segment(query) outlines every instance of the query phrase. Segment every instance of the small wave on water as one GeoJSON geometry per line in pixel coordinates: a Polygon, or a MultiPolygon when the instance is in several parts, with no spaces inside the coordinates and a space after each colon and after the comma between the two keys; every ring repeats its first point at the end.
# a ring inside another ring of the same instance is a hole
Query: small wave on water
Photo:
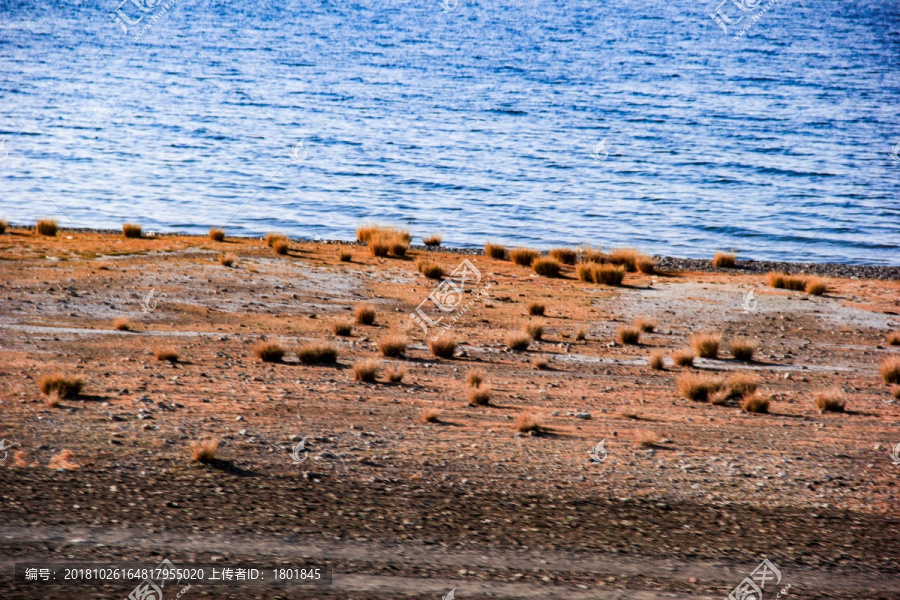
{"type": "Polygon", "coordinates": [[[211,226],[224,226],[234,235],[261,235],[273,230],[305,238],[350,239],[364,220],[404,225],[417,234],[440,232],[452,246],[480,246],[487,240],[546,248],[559,245],[634,246],[665,256],[707,257],[717,250],[735,250],[746,259],[900,265],[900,127],[894,115],[900,84],[900,40],[883,24],[900,22],[900,4],[827,0],[808,7],[777,3],[736,39],[709,16],[718,3],[601,4],[578,0],[557,5],[534,2],[307,3],[242,6],[208,2],[164,2],[165,13],[148,12],[137,40],[132,26],[114,22],[110,7],[86,3],[50,4],[0,0],[3,111],[0,115],[0,217],[23,224],[51,214],[64,226],[116,228],[128,220],[153,230],[203,233],[211,226]]]}

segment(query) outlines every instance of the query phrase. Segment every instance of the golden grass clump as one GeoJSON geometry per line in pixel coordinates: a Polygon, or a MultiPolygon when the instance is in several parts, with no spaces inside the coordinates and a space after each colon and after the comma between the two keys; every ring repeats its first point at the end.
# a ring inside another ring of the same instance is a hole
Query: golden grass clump
{"type": "Polygon", "coordinates": [[[119,317],[114,320],[113,325],[114,329],[118,331],[132,331],[132,326],[128,319],[123,317],[119,317]]]}
{"type": "Polygon", "coordinates": [[[295,351],[299,361],[303,364],[307,365],[322,364],[336,364],[339,351],[333,346],[323,343],[311,342],[298,347],[295,351]]]}
{"type": "Polygon", "coordinates": [[[710,394],[720,391],[724,388],[724,382],[719,378],[705,374],[689,372],[682,373],[677,382],[680,392],[685,398],[696,401],[708,401],[710,394]]]}
{"type": "Polygon", "coordinates": [[[0,219],[0,235],[4,234],[9,226],[9,222],[4,219],[0,219]]]}
{"type": "Polygon", "coordinates": [[[620,286],[624,278],[625,272],[625,267],[608,264],[597,264],[591,263],[591,279],[594,283],[611,286],[620,286]]]}
{"type": "Polygon", "coordinates": [[[443,336],[436,339],[429,339],[427,344],[433,356],[448,359],[452,358],[459,343],[457,339],[451,336],[443,336]]]}
{"type": "Polygon", "coordinates": [[[656,446],[660,441],[659,435],[653,431],[640,429],[642,430],[636,430],[633,435],[637,444],[642,447],[649,448],[656,446]]]}
{"type": "Polygon", "coordinates": [[[356,233],[358,242],[367,243],[376,233],[380,231],[380,227],[376,225],[364,225],[359,227],[358,226],[356,233]]]}
{"type": "Polygon", "coordinates": [[[522,330],[533,340],[538,341],[542,339],[543,331],[543,326],[539,324],[526,324],[522,330]]]}
{"type": "Polygon", "coordinates": [[[338,249],[338,257],[341,262],[352,262],[352,253],[350,250],[343,248],[338,249]]]}
{"type": "Polygon", "coordinates": [[[390,238],[394,237],[405,242],[408,245],[412,238],[409,231],[394,227],[374,225],[360,226],[357,230],[357,241],[367,243],[372,239],[381,236],[390,238]]]}
{"type": "Polygon", "coordinates": [[[846,401],[840,388],[835,387],[830,389],[817,391],[814,397],[817,408],[823,413],[828,412],[843,412],[845,409],[846,401]]]}
{"type": "Polygon", "coordinates": [[[886,340],[888,344],[892,346],[896,346],[900,345],[900,331],[893,331],[887,334],[886,340]]]}
{"type": "Polygon", "coordinates": [[[401,383],[406,374],[405,369],[399,368],[392,368],[386,371],[386,376],[389,382],[397,384],[401,383]]]}
{"type": "Polygon", "coordinates": [[[165,361],[170,363],[174,363],[178,362],[179,358],[178,352],[172,347],[162,347],[154,350],[154,354],[155,358],[159,361],[165,361]]]}
{"type": "Polygon", "coordinates": [[[618,341],[623,344],[628,345],[638,345],[641,331],[638,327],[625,326],[618,328],[616,335],[618,341]]]}
{"type": "Polygon", "coordinates": [[[741,361],[748,362],[752,361],[755,352],[757,348],[757,344],[755,341],[745,338],[735,338],[730,343],[730,351],[735,359],[741,361]]]}
{"type": "Polygon", "coordinates": [[[535,259],[539,257],[540,253],[535,250],[527,248],[515,248],[509,252],[510,260],[516,264],[522,266],[530,267],[535,259]]]}
{"type": "Polygon", "coordinates": [[[749,413],[767,413],[771,402],[771,398],[754,393],[743,396],[741,404],[742,410],[749,413]]]}
{"type": "Polygon", "coordinates": [[[290,243],[287,238],[283,238],[275,241],[272,246],[274,252],[278,255],[286,255],[290,249],[290,243]]]}
{"type": "Polygon", "coordinates": [[[504,342],[511,350],[519,352],[527,350],[533,339],[528,333],[522,332],[510,332],[504,337],[504,342]]]}
{"type": "Polygon", "coordinates": [[[211,227],[209,231],[209,236],[210,240],[220,242],[224,241],[225,237],[225,232],[222,228],[211,227]]]}
{"type": "Polygon", "coordinates": [[[276,342],[260,342],[254,347],[253,351],[257,358],[258,358],[264,362],[276,363],[281,362],[284,356],[285,352],[284,348],[276,342]]]}
{"type": "Polygon", "coordinates": [[[531,265],[535,273],[541,276],[552,278],[555,278],[559,276],[561,269],[561,264],[552,258],[546,257],[539,257],[534,259],[531,265]]]}
{"type": "Polygon", "coordinates": [[[480,386],[469,387],[467,393],[469,404],[479,406],[487,406],[490,402],[490,388],[487,386],[480,386]]]}
{"type": "Polygon", "coordinates": [[[73,461],[74,455],[69,449],[63,449],[61,452],[53,456],[48,463],[47,467],[51,469],[66,470],[79,470],[81,466],[73,461]]]}
{"type": "Polygon", "coordinates": [[[575,250],[566,248],[557,248],[550,251],[549,254],[552,258],[560,263],[568,265],[574,265],[577,258],[577,253],[575,250]]]}
{"type": "Polygon", "coordinates": [[[408,342],[405,338],[399,335],[389,335],[389,336],[379,339],[376,345],[378,349],[385,358],[399,358],[405,353],[408,342]]]}
{"type": "Polygon", "coordinates": [[[539,433],[544,430],[539,418],[534,414],[528,411],[521,411],[516,417],[514,426],[516,431],[521,433],[525,433],[533,431],[539,433]]]}
{"type": "Polygon", "coordinates": [[[758,383],[758,379],[750,374],[744,373],[736,373],[728,378],[727,382],[728,396],[745,396],[756,391],[758,383]]]}
{"type": "Polygon", "coordinates": [[[354,364],[353,367],[354,380],[359,382],[370,383],[375,382],[380,368],[380,364],[378,361],[371,359],[365,359],[354,364]]]}
{"type": "Polygon", "coordinates": [[[541,358],[537,358],[532,363],[533,367],[538,370],[550,370],[550,366],[548,360],[541,358]]]}
{"type": "Polygon", "coordinates": [[[54,219],[41,219],[36,222],[35,228],[35,232],[39,235],[54,237],[57,235],[58,229],[57,221],[54,219]]]}
{"type": "Polygon", "coordinates": [[[280,233],[271,232],[267,233],[263,239],[268,247],[274,247],[277,242],[281,240],[286,240],[288,239],[285,235],[280,233]]]}
{"type": "Polygon", "coordinates": [[[193,441],[191,447],[193,461],[207,464],[213,462],[219,445],[219,441],[212,439],[193,441]]]}
{"type": "Polygon", "coordinates": [[[893,385],[891,389],[891,393],[894,399],[900,399],[900,385],[893,385]]]}
{"type": "Polygon", "coordinates": [[[583,329],[579,329],[576,334],[576,340],[579,341],[584,341],[586,338],[586,333],[583,329]]]}
{"type": "Polygon", "coordinates": [[[403,240],[398,237],[392,236],[389,240],[389,244],[390,252],[394,255],[398,257],[403,257],[405,256],[409,246],[409,242],[403,240]]]}
{"type": "Polygon", "coordinates": [[[439,410],[432,408],[423,409],[422,416],[423,421],[427,423],[439,423],[440,421],[441,412],[439,410]]]}
{"type": "Polygon", "coordinates": [[[370,253],[374,256],[383,258],[387,257],[390,251],[390,244],[385,240],[381,238],[372,238],[367,242],[370,253]]]}
{"type": "Polygon", "coordinates": [[[715,252],[713,260],[713,266],[717,268],[735,268],[736,264],[736,255],[733,253],[715,252]]]}
{"type": "Polygon", "coordinates": [[[641,332],[646,333],[651,333],[655,330],[656,326],[655,322],[649,319],[643,317],[639,317],[634,320],[634,324],[641,332]]]}
{"type": "Polygon", "coordinates": [[[685,367],[693,367],[694,360],[696,356],[695,352],[689,348],[683,348],[672,352],[671,357],[675,365],[685,367]]]}
{"type": "Polygon", "coordinates": [[[444,269],[438,264],[426,259],[419,259],[416,264],[417,270],[427,278],[432,279],[440,279],[444,277],[445,273],[444,269]]]}
{"type": "Polygon", "coordinates": [[[507,251],[505,246],[496,244],[491,244],[490,242],[486,242],[484,249],[485,255],[492,259],[497,260],[505,260],[507,257],[507,251]]]}
{"type": "Polygon", "coordinates": [[[806,282],[804,289],[807,294],[818,296],[824,295],[828,290],[827,285],[824,280],[824,279],[816,277],[811,277],[806,282]]]}
{"type": "Polygon", "coordinates": [[[218,258],[218,262],[222,265],[226,267],[230,267],[234,264],[236,259],[234,255],[230,253],[221,253],[218,258]]]}
{"type": "Polygon", "coordinates": [[[374,325],[376,318],[376,312],[374,308],[369,305],[361,304],[356,307],[355,313],[356,323],[363,325],[374,325]]]}
{"type": "Polygon", "coordinates": [[[358,241],[367,243],[371,254],[377,257],[386,257],[390,252],[399,258],[405,256],[412,238],[408,231],[392,227],[373,225],[358,227],[357,234],[358,241]]]}
{"type": "Polygon", "coordinates": [[[124,238],[142,238],[142,226],[138,224],[125,223],[122,227],[122,233],[124,238]]]}
{"type": "Polygon", "coordinates": [[[38,385],[41,392],[46,395],[56,394],[61,398],[74,397],[78,396],[82,390],[84,385],[84,380],[76,377],[67,377],[60,373],[43,376],[39,381],[38,385]]]}
{"type": "Polygon", "coordinates": [[[900,357],[894,356],[884,360],[881,366],[880,371],[882,378],[886,384],[900,384],[900,357]]]}
{"type": "Polygon", "coordinates": [[[796,291],[801,291],[805,289],[808,280],[804,277],[796,276],[791,276],[784,273],[774,272],[770,272],[767,276],[768,285],[773,288],[782,289],[786,289],[796,291]]]}
{"type": "Polygon", "coordinates": [[[332,329],[335,335],[342,336],[346,337],[352,335],[353,326],[352,322],[348,321],[337,321],[332,324],[332,329]]]}
{"type": "Polygon", "coordinates": [[[478,387],[483,383],[484,379],[484,372],[479,369],[470,369],[467,374],[467,384],[471,387],[478,387]]]}
{"type": "Polygon", "coordinates": [[[694,350],[699,357],[709,359],[714,359],[718,357],[719,348],[721,343],[721,334],[705,334],[701,333],[690,336],[689,341],[694,350]]]}
{"type": "Polygon", "coordinates": [[[423,238],[423,244],[428,247],[439,247],[442,242],[442,238],[441,234],[433,234],[423,238]]]}
{"type": "Polygon", "coordinates": [[[642,254],[636,258],[636,267],[638,271],[644,274],[654,274],[656,271],[656,261],[650,257],[642,254]]]}
{"type": "Polygon", "coordinates": [[[653,273],[655,269],[655,263],[650,257],[634,248],[618,248],[609,253],[606,257],[607,261],[615,265],[621,265],[629,272],[640,271],[644,273],[653,273]]]}
{"type": "Polygon", "coordinates": [[[527,308],[527,313],[532,316],[543,316],[545,313],[545,306],[542,302],[533,301],[528,303],[527,308]]]}
{"type": "Polygon", "coordinates": [[[607,258],[606,257],[599,248],[595,250],[590,246],[585,245],[580,250],[582,262],[601,264],[607,262],[607,258]]]}
{"type": "Polygon", "coordinates": [[[664,370],[664,354],[661,350],[656,350],[651,353],[649,359],[649,365],[652,370],[664,370]]]}

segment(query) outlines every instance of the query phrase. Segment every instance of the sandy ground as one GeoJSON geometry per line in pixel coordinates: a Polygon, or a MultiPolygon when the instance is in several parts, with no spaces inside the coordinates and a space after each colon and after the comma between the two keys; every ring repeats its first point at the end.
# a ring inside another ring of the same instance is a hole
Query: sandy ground
{"type": "MultiPolygon", "coordinates": [[[[897,476],[890,452],[900,441],[900,405],[877,373],[883,359],[900,354],[884,337],[900,326],[900,281],[831,278],[825,297],[767,288],[761,274],[680,272],[627,276],[623,288],[580,283],[569,268],[560,279],[546,279],[510,262],[439,252],[426,253],[450,272],[466,258],[480,271],[481,282],[467,286],[447,334],[462,341],[453,360],[431,357],[422,330],[408,317],[437,285],[416,272],[414,259],[379,259],[352,245],[353,262],[341,263],[334,244],[294,244],[288,256],[277,256],[259,240],[213,242],[196,236],[125,240],[110,234],[68,232],[42,239],[20,229],[0,237],[0,438],[13,447],[0,469],[3,520],[0,526],[1,587],[9,587],[14,562],[37,559],[141,562],[294,564],[313,560],[334,567],[332,587],[238,588],[194,586],[184,597],[439,598],[455,588],[456,598],[723,598],[766,557],[782,571],[781,585],[764,589],[768,599],[790,582],[790,596],[802,598],[900,598],[897,476]],[[693,371],[723,376],[751,372],[772,402],[769,414],[745,414],[734,400],[719,406],[681,398],[675,380],[685,370],[668,362],[661,372],[647,368],[650,351],[680,349],[695,332],[720,332],[726,342],[739,335],[759,342],[755,362],[698,358],[693,371]],[[405,369],[402,383],[355,383],[351,366],[363,358],[379,358],[376,340],[399,332],[412,342],[403,358],[383,359],[383,369],[405,369]],[[303,366],[291,351],[281,364],[262,363],[251,350],[262,339],[288,347],[324,340],[340,350],[337,366],[303,366]],[[41,376],[57,372],[85,378],[84,393],[51,406],[37,388],[41,376]],[[333,321],[349,319],[360,301],[377,308],[375,326],[356,325],[348,338],[332,334],[333,321]],[[527,323],[541,323],[545,334],[526,352],[510,352],[503,337],[527,323]],[[615,331],[638,316],[654,320],[657,328],[632,347],[615,342],[615,331]],[[490,406],[468,406],[466,375],[474,367],[483,370],[492,395],[490,406]],[[841,387],[848,411],[821,414],[814,405],[816,390],[841,387]],[[218,460],[209,466],[190,461],[192,441],[219,439],[218,460]],[[538,436],[517,434],[512,423],[522,410],[536,414],[547,430],[538,436]],[[47,468],[51,457],[70,450],[73,470],[47,468]],[[155,360],[154,350],[169,345],[179,352],[176,365],[155,360]],[[602,439],[609,454],[599,463],[588,452],[602,439]],[[530,301],[546,303],[543,318],[525,314],[530,301]],[[439,423],[423,422],[424,409],[440,410],[439,423]],[[217,263],[222,251],[237,256],[233,268],[217,263]],[[306,450],[296,465],[291,452],[304,437],[306,450]],[[115,331],[112,321],[125,317],[133,331],[115,331]]],[[[8,598],[124,597],[120,590],[103,586],[41,589],[18,586],[8,598]]]]}

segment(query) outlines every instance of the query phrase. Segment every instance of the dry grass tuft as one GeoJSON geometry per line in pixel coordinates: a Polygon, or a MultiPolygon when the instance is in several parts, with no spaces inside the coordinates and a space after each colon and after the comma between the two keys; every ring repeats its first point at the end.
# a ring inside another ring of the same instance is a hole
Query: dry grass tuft
{"type": "Polygon", "coordinates": [[[733,356],[737,360],[747,362],[752,361],[753,356],[757,348],[757,344],[756,342],[746,338],[734,338],[730,344],[730,350],[733,356]]]}
{"type": "Polygon", "coordinates": [[[771,272],[767,275],[768,285],[771,287],[781,289],[786,289],[796,291],[801,291],[805,289],[808,280],[804,277],[796,276],[791,276],[784,273],[775,272],[771,272]]]}
{"type": "Polygon", "coordinates": [[[84,380],[76,377],[67,377],[60,373],[43,376],[39,381],[38,385],[41,392],[46,395],[57,394],[60,398],[75,397],[79,395],[83,388],[84,384],[84,380]]]}
{"type": "Polygon", "coordinates": [[[649,360],[649,365],[652,370],[664,370],[664,354],[661,350],[656,350],[651,352],[649,360]]]}
{"type": "Polygon", "coordinates": [[[122,233],[124,238],[142,238],[142,225],[136,224],[124,223],[122,227],[122,233]]]}
{"type": "Polygon", "coordinates": [[[260,342],[254,347],[253,352],[258,358],[264,362],[276,363],[281,362],[284,356],[285,352],[284,348],[276,342],[260,342]]]}
{"type": "Polygon", "coordinates": [[[356,233],[357,237],[357,241],[367,243],[376,233],[380,231],[380,227],[376,225],[365,225],[358,227],[356,233]]]}
{"type": "Polygon", "coordinates": [[[290,242],[285,238],[274,241],[272,248],[276,255],[285,255],[289,253],[290,247],[290,242]]]}
{"type": "Polygon", "coordinates": [[[431,408],[423,409],[422,416],[423,421],[427,423],[439,423],[440,421],[441,412],[439,410],[431,408]]]}
{"type": "Polygon", "coordinates": [[[900,400],[900,385],[893,385],[891,389],[891,393],[893,397],[894,398],[900,400]]]}
{"type": "Polygon", "coordinates": [[[48,397],[44,405],[48,408],[55,408],[59,407],[60,402],[61,398],[59,394],[53,391],[48,397]]]}
{"type": "Polygon", "coordinates": [[[432,354],[436,357],[448,359],[452,358],[459,343],[457,339],[451,336],[443,336],[436,339],[428,339],[428,346],[432,354]]]}
{"type": "Polygon", "coordinates": [[[338,351],[335,347],[328,344],[313,342],[302,345],[295,350],[298,359],[301,363],[306,365],[323,364],[336,364],[338,356],[338,351]]]}
{"type": "Polygon", "coordinates": [[[440,279],[444,277],[445,273],[443,267],[427,259],[419,259],[416,264],[417,270],[427,278],[432,279],[440,279]]]}
{"type": "Polygon", "coordinates": [[[541,276],[552,278],[555,278],[559,276],[561,269],[561,264],[552,258],[546,257],[539,257],[534,259],[531,265],[535,273],[541,276]]]}
{"type": "Polygon", "coordinates": [[[813,277],[806,281],[804,290],[808,294],[818,296],[824,295],[828,290],[826,283],[823,279],[817,277],[813,277]]]}
{"type": "Polygon", "coordinates": [[[405,353],[408,342],[405,338],[399,335],[390,335],[379,340],[376,345],[382,356],[389,358],[399,358],[405,353]]]}
{"type": "Polygon", "coordinates": [[[724,384],[722,380],[716,377],[704,374],[688,372],[684,372],[678,379],[677,383],[680,391],[683,396],[688,399],[698,401],[707,401],[712,393],[716,392],[724,388],[724,384]]]}
{"type": "Polygon", "coordinates": [[[375,382],[380,368],[380,364],[378,361],[371,359],[366,359],[354,364],[353,367],[354,380],[360,382],[371,383],[375,382]]]}
{"type": "Polygon", "coordinates": [[[338,257],[341,262],[352,262],[352,253],[350,250],[343,248],[338,249],[338,257]]]}
{"type": "Polygon", "coordinates": [[[606,260],[614,265],[618,265],[622,266],[629,272],[639,271],[649,274],[655,272],[655,262],[648,256],[633,248],[621,248],[613,250],[610,254],[606,256],[606,260]]]}
{"type": "Polygon", "coordinates": [[[353,326],[352,322],[348,321],[337,321],[332,324],[332,329],[335,335],[342,336],[350,336],[353,330],[353,326]]]}
{"type": "Polygon", "coordinates": [[[41,219],[36,222],[35,228],[35,232],[39,235],[54,237],[57,235],[58,229],[57,221],[53,219],[41,219]]]}
{"type": "Polygon", "coordinates": [[[159,361],[165,361],[170,363],[174,363],[178,362],[179,358],[178,352],[172,347],[162,347],[154,350],[154,354],[155,358],[159,361]]]}
{"type": "Polygon", "coordinates": [[[271,232],[265,235],[263,239],[268,247],[273,247],[278,241],[283,240],[287,241],[288,238],[283,234],[279,233],[271,232]]]}
{"type": "Polygon", "coordinates": [[[900,357],[894,356],[884,360],[881,366],[880,371],[882,378],[886,384],[900,384],[900,357]]]}
{"type": "Polygon", "coordinates": [[[716,252],[713,259],[713,266],[717,268],[735,268],[736,264],[736,255],[733,253],[716,252]]]}
{"type": "Polygon", "coordinates": [[[522,433],[525,433],[533,431],[538,433],[543,431],[543,427],[538,416],[528,411],[523,411],[518,414],[515,420],[515,430],[522,433]]]}
{"type": "Polygon", "coordinates": [[[468,388],[467,393],[469,404],[473,405],[482,406],[488,405],[490,401],[490,387],[478,385],[480,386],[468,388]]]}
{"type": "Polygon", "coordinates": [[[749,394],[755,393],[758,383],[758,379],[752,375],[745,373],[736,373],[728,378],[727,382],[728,396],[745,396],[749,394]]]}
{"type": "Polygon", "coordinates": [[[710,359],[717,359],[718,353],[721,342],[721,334],[701,334],[690,335],[689,341],[697,355],[703,358],[710,359]]]}
{"type": "Polygon", "coordinates": [[[538,370],[550,370],[550,366],[548,360],[541,358],[537,358],[532,363],[533,367],[538,370]]]}
{"type": "Polygon", "coordinates": [[[743,397],[741,404],[742,410],[749,413],[767,413],[771,402],[771,398],[752,393],[743,397]]]}
{"type": "Polygon", "coordinates": [[[900,331],[893,331],[887,334],[886,340],[889,345],[894,346],[900,345],[900,331]]]}
{"type": "Polygon", "coordinates": [[[576,251],[572,249],[562,248],[557,248],[550,251],[549,254],[552,258],[560,263],[568,265],[574,265],[578,256],[576,251]]]}
{"type": "Polygon", "coordinates": [[[386,257],[390,252],[398,257],[402,257],[406,255],[411,239],[410,233],[406,230],[390,227],[386,227],[374,225],[357,228],[357,239],[367,244],[371,254],[377,257],[386,257]]]}
{"type": "Polygon", "coordinates": [[[209,231],[209,236],[210,240],[220,242],[224,241],[225,237],[225,232],[222,228],[211,227],[209,231]]]}
{"type": "Polygon", "coordinates": [[[523,331],[533,340],[538,341],[542,339],[543,331],[543,326],[539,324],[533,324],[529,323],[523,327],[523,331]]]}
{"type": "Polygon", "coordinates": [[[218,262],[222,265],[226,267],[232,267],[236,259],[236,258],[233,254],[229,253],[221,253],[218,258],[218,262]]]}
{"type": "Polygon", "coordinates": [[[401,383],[406,374],[405,369],[399,368],[392,368],[386,371],[386,376],[389,382],[397,384],[401,383]]]}
{"type": "Polygon", "coordinates": [[[580,280],[611,286],[620,286],[625,276],[625,267],[610,264],[580,263],[576,270],[578,276],[580,280]]]}
{"type": "Polygon", "coordinates": [[[845,409],[846,401],[840,388],[835,387],[827,390],[821,390],[816,393],[814,397],[817,408],[822,412],[843,412],[845,409]]]}
{"type": "Polygon", "coordinates": [[[492,259],[497,260],[505,260],[507,257],[507,252],[506,247],[502,245],[492,244],[489,242],[485,244],[484,251],[485,255],[492,259]]]}
{"type": "Polygon", "coordinates": [[[654,321],[641,317],[635,318],[634,325],[642,332],[647,333],[651,333],[655,330],[656,324],[654,321]]]}
{"type": "Polygon", "coordinates": [[[656,446],[660,441],[660,436],[655,432],[648,430],[636,430],[633,435],[637,444],[642,447],[649,448],[656,446]]]}
{"type": "Polygon", "coordinates": [[[511,350],[519,352],[527,350],[533,339],[528,333],[522,332],[510,332],[504,337],[504,342],[511,350]]]}
{"type": "Polygon", "coordinates": [[[9,226],[9,222],[4,219],[0,219],[0,235],[4,234],[9,226]]]}
{"type": "Polygon", "coordinates": [[[128,319],[123,317],[119,317],[114,320],[113,324],[113,328],[118,331],[132,331],[132,326],[128,319]]]}
{"type": "Polygon", "coordinates": [[[585,245],[580,250],[582,262],[601,264],[607,262],[606,257],[599,248],[595,250],[590,246],[585,245]]]}
{"type": "Polygon", "coordinates": [[[372,325],[375,323],[376,315],[375,309],[369,305],[365,304],[361,304],[356,307],[355,313],[356,323],[363,325],[372,325]]]}
{"type": "Polygon", "coordinates": [[[724,389],[712,392],[708,395],[708,400],[710,404],[715,405],[724,405],[731,396],[730,395],[727,390],[724,389]]]}
{"type": "Polygon", "coordinates": [[[527,307],[527,311],[529,315],[534,316],[543,316],[545,313],[545,305],[540,302],[533,301],[528,303],[527,307]]]}
{"type": "Polygon", "coordinates": [[[442,238],[441,234],[433,234],[423,238],[423,242],[425,246],[430,247],[439,247],[442,242],[442,238]]]}
{"type": "Polygon", "coordinates": [[[533,261],[540,256],[539,252],[535,250],[526,248],[517,248],[510,251],[509,254],[510,260],[516,264],[521,266],[530,267],[533,261]]]}
{"type": "Polygon", "coordinates": [[[219,445],[219,440],[208,439],[206,440],[194,441],[191,446],[192,454],[192,459],[194,462],[198,462],[206,464],[213,462],[219,445]]]}
{"type": "Polygon", "coordinates": [[[675,365],[685,367],[693,367],[694,360],[696,356],[695,352],[689,348],[684,348],[675,351],[670,355],[675,365]]]}
{"type": "Polygon", "coordinates": [[[63,449],[62,451],[51,458],[47,466],[51,469],[66,470],[76,470],[80,469],[80,465],[72,461],[74,455],[69,449],[63,449]]]}
{"type": "Polygon", "coordinates": [[[654,274],[656,271],[656,261],[650,257],[645,255],[639,255],[636,259],[636,267],[638,271],[644,274],[654,274]]]}
{"type": "Polygon", "coordinates": [[[484,372],[479,369],[470,369],[467,375],[467,384],[471,387],[476,387],[480,386],[483,382],[484,378],[484,372]]]}
{"type": "Polygon", "coordinates": [[[638,327],[623,326],[618,329],[616,335],[618,341],[623,344],[628,345],[638,345],[641,331],[638,327]]]}
{"type": "Polygon", "coordinates": [[[378,238],[369,239],[368,245],[369,251],[373,256],[382,258],[387,257],[390,251],[390,244],[385,240],[378,238]]]}
{"type": "Polygon", "coordinates": [[[579,329],[576,334],[576,340],[578,341],[582,341],[586,339],[586,333],[583,329],[579,329]]]}

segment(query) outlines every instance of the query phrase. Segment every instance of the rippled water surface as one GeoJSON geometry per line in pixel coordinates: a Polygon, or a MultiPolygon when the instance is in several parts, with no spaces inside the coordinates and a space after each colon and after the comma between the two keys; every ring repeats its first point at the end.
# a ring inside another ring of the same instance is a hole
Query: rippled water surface
{"type": "Polygon", "coordinates": [[[123,30],[111,18],[116,2],[0,2],[0,158],[0,215],[17,224],[52,214],[65,226],[117,228],[125,221],[141,222],[147,230],[203,232],[212,224],[249,236],[277,230],[296,236],[349,239],[363,220],[407,225],[416,235],[441,231],[447,244],[465,246],[492,241],[548,247],[562,244],[633,245],[654,253],[698,258],[730,248],[749,258],[900,265],[900,161],[891,152],[900,139],[900,3],[890,2],[728,0],[719,9],[733,22],[726,33],[710,16],[718,2],[477,1],[283,2],[212,3],[183,0],[128,0],[120,9],[134,23],[123,30]]]}

